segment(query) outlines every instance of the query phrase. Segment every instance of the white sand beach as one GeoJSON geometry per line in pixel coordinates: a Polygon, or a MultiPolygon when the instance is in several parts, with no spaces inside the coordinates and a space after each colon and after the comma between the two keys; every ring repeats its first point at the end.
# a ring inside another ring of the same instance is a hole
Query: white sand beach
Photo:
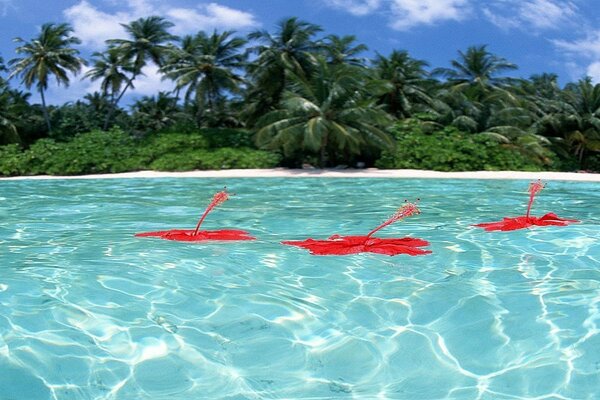
{"type": "Polygon", "coordinates": [[[259,178],[390,178],[436,178],[459,179],[518,179],[529,180],[534,179],[600,182],[600,174],[596,173],[540,172],[505,171],[442,172],[423,170],[382,170],[373,168],[367,169],[294,169],[276,168],[274,169],[236,169],[201,171],[177,172],[140,171],[126,173],[68,176],[24,176],[0,178],[0,180],[49,179],[107,179],[130,178],[259,178]]]}

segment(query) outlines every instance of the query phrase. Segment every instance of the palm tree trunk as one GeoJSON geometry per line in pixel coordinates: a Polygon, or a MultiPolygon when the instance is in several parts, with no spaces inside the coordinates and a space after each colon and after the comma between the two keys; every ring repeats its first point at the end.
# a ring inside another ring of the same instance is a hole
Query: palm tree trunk
{"type": "Polygon", "coordinates": [[[131,86],[133,81],[136,78],[135,74],[127,83],[123,90],[116,99],[111,104],[110,108],[108,112],[103,126],[103,130],[106,131],[108,128],[108,126],[113,115],[116,109],[118,103],[125,93],[127,89],[131,86]]]}
{"type": "Polygon", "coordinates": [[[51,132],[51,124],[47,107],[43,88],[40,88],[40,92],[42,103],[42,107],[44,118],[45,119],[49,135],[51,132]]]}

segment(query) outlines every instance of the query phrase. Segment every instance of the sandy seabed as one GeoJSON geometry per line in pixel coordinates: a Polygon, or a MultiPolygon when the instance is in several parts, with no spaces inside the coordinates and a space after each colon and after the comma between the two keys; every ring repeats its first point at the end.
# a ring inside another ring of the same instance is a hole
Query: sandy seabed
{"type": "Polygon", "coordinates": [[[398,170],[360,169],[294,169],[276,168],[274,169],[237,169],[181,172],[170,172],[142,171],[113,174],[81,175],[73,176],[25,176],[0,178],[0,180],[45,179],[106,179],[129,178],[276,178],[286,177],[291,178],[432,178],[463,179],[517,179],[530,180],[534,179],[600,182],[600,174],[590,173],[550,172],[495,171],[451,172],[443,172],[423,170],[412,170],[406,169],[398,170]]]}

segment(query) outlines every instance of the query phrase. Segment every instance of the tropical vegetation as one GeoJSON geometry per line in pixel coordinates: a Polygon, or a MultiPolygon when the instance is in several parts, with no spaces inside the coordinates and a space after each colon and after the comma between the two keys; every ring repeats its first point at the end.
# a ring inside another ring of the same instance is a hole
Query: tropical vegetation
{"type": "Polygon", "coordinates": [[[262,30],[243,36],[231,31],[200,32],[178,38],[172,32],[174,25],[160,16],[148,16],[123,25],[127,37],[107,40],[105,49],[84,60],[78,47],[80,41],[69,24],[46,23],[32,39],[15,38],[15,56],[6,62],[0,56],[0,175],[112,173],[144,169],[169,170],[287,167],[341,167],[416,168],[440,170],[600,170],[600,86],[587,77],[560,87],[557,75],[543,72],[527,78],[516,76],[518,66],[491,51],[487,45],[475,45],[457,52],[457,57],[446,66],[432,67],[401,49],[370,56],[356,37],[327,34],[317,25],[294,18],[283,19],[272,31],[262,30]],[[68,86],[74,78],[99,82],[99,91],[62,105],[48,104],[47,92],[50,85],[68,86]],[[150,66],[172,85],[172,90],[136,98],[130,94],[150,66]],[[40,97],[40,105],[31,99],[40,97]]]}

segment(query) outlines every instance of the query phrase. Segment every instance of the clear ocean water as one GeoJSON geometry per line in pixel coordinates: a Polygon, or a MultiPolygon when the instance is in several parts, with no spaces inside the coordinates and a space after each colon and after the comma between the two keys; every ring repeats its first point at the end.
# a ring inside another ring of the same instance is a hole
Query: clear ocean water
{"type": "Polygon", "coordinates": [[[550,181],[533,206],[534,216],[549,212],[584,222],[566,227],[548,227],[512,232],[488,233],[469,225],[525,213],[528,180],[317,179],[188,179],[33,180],[0,182],[0,399],[154,399],[600,399],[600,184],[550,181]],[[416,257],[372,254],[320,257],[299,249],[278,244],[283,239],[324,238],[332,234],[364,234],[388,218],[405,199],[421,198],[421,214],[381,230],[380,237],[413,235],[431,241],[432,255],[416,257]],[[133,237],[134,232],[176,228],[193,228],[212,195],[224,187],[237,194],[207,217],[204,229],[245,228],[260,239],[255,242],[192,244],[133,237]]]}

